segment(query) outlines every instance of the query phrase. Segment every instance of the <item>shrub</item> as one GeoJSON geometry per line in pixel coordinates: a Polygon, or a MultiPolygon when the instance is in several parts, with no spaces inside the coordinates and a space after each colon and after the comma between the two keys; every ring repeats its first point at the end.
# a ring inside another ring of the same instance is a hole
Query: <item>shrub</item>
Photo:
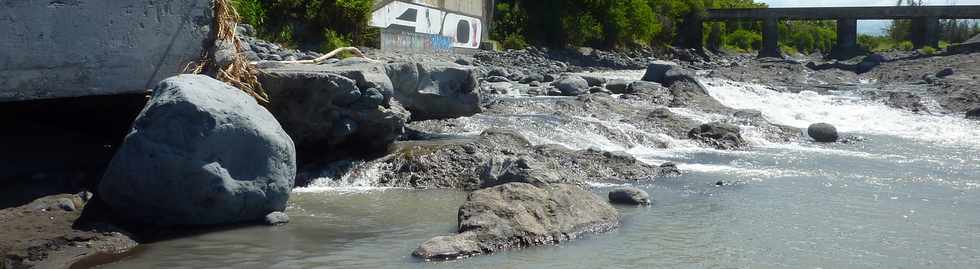
{"type": "Polygon", "coordinates": [[[930,46],[926,46],[918,50],[919,53],[925,55],[934,55],[938,52],[937,49],[930,46]]]}
{"type": "Polygon", "coordinates": [[[266,15],[266,11],[260,0],[233,0],[232,3],[242,22],[252,25],[257,29],[261,29],[264,25],[266,15]]]}
{"type": "MultiPolygon", "coordinates": [[[[340,34],[333,30],[329,29],[324,29],[324,40],[320,47],[321,52],[325,53],[329,52],[338,48],[346,47],[350,47],[352,42],[350,39],[340,34]]],[[[351,56],[349,52],[342,52],[337,58],[346,58],[351,56]]]]}
{"type": "Polygon", "coordinates": [[[762,37],[760,34],[743,29],[739,29],[734,32],[730,34],[726,37],[725,44],[739,49],[743,51],[757,50],[761,47],[762,37]]]}
{"type": "Polygon", "coordinates": [[[521,49],[525,49],[528,45],[523,36],[515,33],[510,33],[504,40],[502,44],[503,49],[515,49],[519,50],[521,49]]]}
{"type": "Polygon", "coordinates": [[[899,43],[898,48],[899,50],[906,51],[912,51],[914,48],[914,46],[911,41],[903,41],[899,43]]]}

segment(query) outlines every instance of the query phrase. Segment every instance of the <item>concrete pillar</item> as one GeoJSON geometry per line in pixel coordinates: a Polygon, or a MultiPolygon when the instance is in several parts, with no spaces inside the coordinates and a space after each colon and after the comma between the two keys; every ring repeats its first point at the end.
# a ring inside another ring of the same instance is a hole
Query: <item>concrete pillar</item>
{"type": "Polygon", "coordinates": [[[680,40],[678,40],[680,47],[691,49],[695,49],[699,51],[703,51],[703,19],[699,13],[695,12],[686,15],[684,22],[680,25],[679,30],[681,34],[680,40]]]}
{"type": "Polygon", "coordinates": [[[763,37],[762,48],[760,49],[758,57],[771,57],[782,58],[782,54],[779,48],[778,42],[779,38],[778,33],[778,18],[768,18],[764,20],[763,27],[763,37]]]}
{"type": "Polygon", "coordinates": [[[912,20],[912,25],[911,40],[915,48],[918,49],[927,46],[938,48],[940,31],[940,23],[938,19],[933,17],[925,17],[923,18],[917,18],[912,20]]]}
{"type": "Polygon", "coordinates": [[[837,42],[829,56],[834,59],[848,59],[863,53],[857,42],[857,19],[839,19],[837,22],[837,42]]]}

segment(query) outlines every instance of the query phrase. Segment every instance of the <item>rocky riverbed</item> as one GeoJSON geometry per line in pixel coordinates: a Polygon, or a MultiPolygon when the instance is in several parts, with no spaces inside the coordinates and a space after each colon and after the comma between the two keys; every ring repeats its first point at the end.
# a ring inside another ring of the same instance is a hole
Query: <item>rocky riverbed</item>
{"type": "MultiPolygon", "coordinates": [[[[764,85],[781,92],[822,94],[848,92],[914,113],[966,116],[980,105],[977,54],[951,54],[935,56],[888,54],[837,62],[814,59],[756,59],[746,55],[708,56],[678,49],[665,54],[642,50],[616,53],[589,49],[559,50],[536,49],[451,55],[397,54],[366,49],[369,59],[352,58],[317,64],[289,64],[276,61],[311,59],[319,54],[286,50],[249,36],[250,29],[240,26],[249,59],[256,61],[258,77],[273,102],[264,108],[240,92],[205,76],[180,76],[166,80],[154,90],[145,109],[135,117],[124,142],[109,145],[115,155],[101,160],[105,177],[85,175],[85,182],[68,185],[95,192],[95,198],[87,194],[21,198],[0,212],[0,224],[13,228],[0,235],[3,268],[66,267],[81,260],[88,266],[143,244],[227,225],[260,223],[272,216],[279,225],[292,187],[357,185],[431,190],[446,189],[471,192],[459,211],[457,235],[438,235],[420,245],[413,255],[426,259],[453,259],[528,247],[566,243],[585,234],[608,232],[621,225],[619,212],[604,199],[590,192],[596,185],[653,184],[689,173],[671,161],[655,165],[636,158],[636,149],[667,150],[686,143],[723,152],[752,152],[758,144],[810,142],[799,128],[776,123],[759,111],[728,107],[709,91],[705,81],[721,80],[764,85]],[[642,78],[617,77],[613,71],[628,69],[643,74],[642,78]],[[588,130],[596,141],[582,141],[582,135],[567,132],[574,129],[588,130]],[[617,147],[590,148],[605,141],[617,147]],[[82,210],[90,211],[94,221],[83,218],[82,210]],[[88,207],[90,197],[96,206],[88,207]]],[[[649,205],[651,197],[633,189],[628,194],[641,198],[611,198],[649,205]]],[[[708,182],[704,186],[732,186],[725,179],[708,182]]]]}

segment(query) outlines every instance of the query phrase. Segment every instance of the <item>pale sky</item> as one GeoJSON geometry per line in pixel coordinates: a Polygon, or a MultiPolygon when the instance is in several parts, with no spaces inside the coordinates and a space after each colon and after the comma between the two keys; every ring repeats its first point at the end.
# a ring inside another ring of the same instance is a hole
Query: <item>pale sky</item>
{"type": "MultiPolygon", "coordinates": [[[[811,0],[807,1],[797,0],[760,0],[759,2],[767,3],[771,7],[820,7],[843,6],[895,6],[898,0],[864,0],[860,1],[850,0],[811,0]]],[[[859,33],[866,34],[882,34],[884,28],[890,25],[891,21],[859,21],[858,29],[859,33]]],[[[980,0],[925,0],[926,5],[980,5],[980,0]]]]}

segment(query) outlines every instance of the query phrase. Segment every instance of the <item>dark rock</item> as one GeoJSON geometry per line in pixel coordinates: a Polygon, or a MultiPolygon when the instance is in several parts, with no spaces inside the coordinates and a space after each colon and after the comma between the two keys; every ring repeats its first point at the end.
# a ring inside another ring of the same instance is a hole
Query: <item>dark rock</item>
{"type": "Polygon", "coordinates": [[[648,65],[645,73],[642,79],[644,81],[660,83],[666,85],[665,80],[668,71],[679,68],[676,64],[671,62],[658,61],[648,65]]]}
{"type": "Polygon", "coordinates": [[[395,88],[395,98],[411,112],[413,120],[445,119],[470,116],[482,111],[480,106],[479,83],[472,67],[466,67],[450,63],[429,62],[431,63],[402,63],[388,64],[386,68],[387,73],[395,88]]]}
{"type": "Polygon", "coordinates": [[[587,75],[581,75],[580,77],[584,79],[588,84],[591,87],[603,86],[607,81],[607,79],[602,77],[587,75]]]}
{"type": "Polygon", "coordinates": [[[602,87],[598,86],[594,86],[589,89],[589,93],[600,93],[613,94],[610,91],[602,87]]]}
{"type": "Polygon", "coordinates": [[[344,158],[350,155],[378,154],[386,151],[388,146],[404,133],[404,127],[409,118],[409,114],[398,102],[391,100],[391,84],[380,65],[348,66],[313,65],[288,65],[274,68],[260,68],[259,79],[272,101],[269,108],[287,132],[294,140],[298,149],[301,163],[308,163],[325,157],[325,152],[330,152],[331,158],[344,158]],[[356,71],[348,68],[358,68],[356,71]]]}
{"type": "Polygon", "coordinates": [[[970,119],[976,119],[980,120],[980,107],[978,107],[971,110],[966,113],[966,117],[970,119]]]}
{"type": "Polygon", "coordinates": [[[561,91],[556,88],[548,88],[546,94],[549,96],[561,96],[565,95],[561,91]]]}
{"type": "Polygon", "coordinates": [[[589,88],[588,82],[584,79],[578,76],[574,75],[565,75],[558,79],[555,83],[555,87],[561,91],[562,95],[567,96],[575,96],[588,93],[589,88]]]}
{"type": "Polygon", "coordinates": [[[667,162],[660,165],[660,174],[663,176],[674,176],[681,175],[682,173],[675,163],[671,162],[667,162]]]}
{"type": "Polygon", "coordinates": [[[917,95],[911,93],[905,92],[888,92],[886,96],[885,104],[892,107],[901,109],[905,109],[914,112],[928,112],[928,108],[924,104],[921,97],[917,95]]]}
{"type": "Polygon", "coordinates": [[[622,187],[613,190],[609,192],[608,197],[610,202],[615,204],[638,205],[646,205],[651,204],[650,197],[648,193],[640,189],[632,187],[622,187]]]}
{"type": "Polygon", "coordinates": [[[502,67],[495,67],[487,73],[488,78],[489,77],[496,76],[502,77],[506,77],[510,76],[510,72],[509,72],[505,69],[502,67]]]}
{"type": "Polygon", "coordinates": [[[264,223],[267,225],[274,226],[282,225],[286,224],[290,222],[290,219],[288,215],[282,212],[276,211],[278,212],[273,212],[266,215],[264,219],[264,223]]]}
{"type": "Polygon", "coordinates": [[[541,82],[547,83],[556,81],[558,78],[558,76],[551,74],[546,74],[542,77],[544,78],[541,82]]]}
{"type": "Polygon", "coordinates": [[[283,57],[277,54],[269,54],[266,58],[265,60],[272,61],[283,61],[283,57]]]}
{"type": "Polygon", "coordinates": [[[884,62],[888,61],[887,57],[880,54],[873,54],[864,58],[861,62],[856,65],[855,73],[861,74],[869,72],[884,62]]]}
{"type": "Polygon", "coordinates": [[[467,200],[459,209],[458,234],[453,236],[440,236],[426,242],[413,252],[414,256],[426,259],[457,259],[475,255],[528,247],[555,244],[575,239],[586,233],[600,233],[612,230],[619,226],[619,214],[614,208],[594,194],[573,185],[559,184],[540,186],[523,183],[510,183],[476,191],[470,194],[467,200]]]}
{"type": "Polygon", "coordinates": [[[525,84],[529,84],[535,82],[541,82],[545,80],[544,76],[539,73],[529,73],[524,78],[520,80],[520,83],[525,84]]]}
{"type": "Polygon", "coordinates": [[[455,63],[461,65],[467,66],[471,66],[473,65],[471,60],[466,58],[461,57],[456,59],[455,63]]]}
{"type": "Polygon", "coordinates": [[[950,76],[954,74],[954,70],[951,68],[946,68],[936,73],[935,76],[939,78],[946,78],[944,77],[950,76]]]}
{"type": "Polygon", "coordinates": [[[629,88],[630,82],[626,80],[620,79],[615,79],[610,81],[605,85],[606,89],[607,89],[613,93],[618,94],[624,94],[631,93],[629,88]]]}
{"type": "Polygon", "coordinates": [[[542,185],[561,182],[561,178],[556,174],[551,172],[542,165],[526,158],[508,159],[501,160],[493,158],[485,164],[480,178],[481,184],[481,188],[487,188],[508,183],[526,183],[536,185],[542,185]]]}
{"type": "Polygon", "coordinates": [[[825,123],[817,123],[809,126],[807,130],[808,135],[816,141],[819,142],[835,142],[839,139],[839,135],[835,126],[825,123]]]}
{"type": "Polygon", "coordinates": [[[764,116],[762,112],[758,110],[754,110],[744,109],[743,110],[739,110],[735,112],[733,116],[737,118],[745,119],[750,120],[763,120],[764,116]]]}
{"type": "Polygon", "coordinates": [[[694,139],[706,144],[722,150],[732,150],[741,148],[747,145],[746,141],[741,137],[740,130],[737,126],[731,124],[716,122],[712,123],[704,124],[697,128],[692,129],[688,134],[689,139],[694,139]]]}
{"type": "Polygon", "coordinates": [[[504,77],[498,76],[492,76],[485,79],[487,80],[485,81],[493,83],[506,82],[510,82],[510,80],[504,77]]]}
{"type": "Polygon", "coordinates": [[[541,85],[541,83],[537,81],[531,81],[529,84],[529,86],[534,87],[540,87],[541,85]]]}
{"type": "Polygon", "coordinates": [[[99,184],[99,195],[112,209],[115,215],[137,222],[161,225],[217,225],[259,220],[271,212],[284,210],[296,175],[296,160],[293,142],[272,115],[244,92],[209,77],[197,75],[181,75],[163,81],[156,87],[145,109],[141,112],[99,184]]]}

